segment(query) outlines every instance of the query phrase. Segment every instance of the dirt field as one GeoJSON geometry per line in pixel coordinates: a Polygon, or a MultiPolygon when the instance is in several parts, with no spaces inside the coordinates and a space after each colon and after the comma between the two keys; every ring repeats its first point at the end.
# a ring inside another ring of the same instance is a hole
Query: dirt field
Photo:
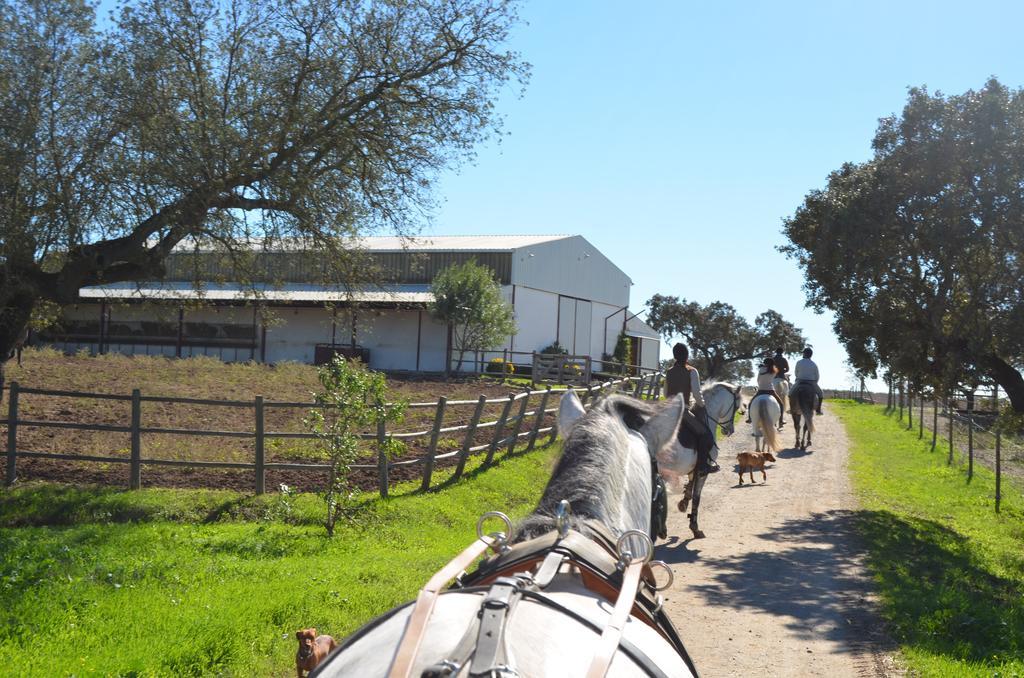
{"type": "MultiPolygon", "coordinates": [[[[708,537],[692,541],[685,517],[670,504],[669,533],[676,536],[658,547],[655,555],[673,566],[676,582],[666,594],[666,609],[676,624],[702,676],[901,676],[892,657],[893,649],[874,610],[870,581],[862,566],[862,556],[851,521],[857,506],[846,475],[847,440],[841,423],[826,410],[826,416],[816,419],[817,429],[811,450],[784,449],[767,468],[767,483],[755,472],[756,484],[739,485],[734,463],[737,452],[754,450],[749,424],[740,424],[735,435],[720,442],[722,472],[711,476],[704,490],[699,523],[708,537]]],[[[784,444],[792,443],[791,421],[782,432],[784,444]]]]}

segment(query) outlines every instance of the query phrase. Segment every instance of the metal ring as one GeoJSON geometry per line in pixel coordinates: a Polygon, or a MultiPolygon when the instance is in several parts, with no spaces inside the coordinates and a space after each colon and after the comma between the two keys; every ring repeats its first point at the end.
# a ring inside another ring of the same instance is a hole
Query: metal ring
{"type": "Polygon", "coordinates": [[[652,577],[653,575],[653,569],[657,566],[663,568],[668,574],[668,580],[666,584],[662,586],[654,586],[655,591],[662,591],[668,589],[674,583],[674,573],[670,566],[666,562],[659,560],[653,560],[648,563],[648,565],[652,570],[652,577]]]}
{"type": "Polygon", "coordinates": [[[569,531],[569,524],[568,517],[571,512],[571,508],[570,504],[567,500],[563,499],[559,503],[555,511],[556,523],[558,532],[560,538],[564,539],[567,535],[569,531]]]}
{"type": "Polygon", "coordinates": [[[639,560],[643,562],[649,561],[653,555],[653,542],[648,534],[640,530],[633,529],[625,531],[621,534],[616,543],[616,549],[620,559],[624,563],[628,565],[639,560]],[[635,556],[630,552],[624,550],[625,541],[632,537],[638,537],[646,546],[643,557],[635,556]]]}
{"type": "Polygon", "coordinates": [[[502,512],[496,511],[490,511],[485,513],[478,519],[476,529],[478,538],[483,539],[483,528],[484,522],[489,518],[497,518],[501,520],[505,523],[507,531],[503,532],[492,533],[488,536],[494,537],[498,545],[503,545],[507,540],[512,531],[512,525],[508,516],[502,512]]]}

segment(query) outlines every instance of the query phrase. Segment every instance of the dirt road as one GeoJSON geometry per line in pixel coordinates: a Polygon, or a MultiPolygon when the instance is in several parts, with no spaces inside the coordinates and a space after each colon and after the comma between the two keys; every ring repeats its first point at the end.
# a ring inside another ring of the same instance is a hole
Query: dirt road
{"type": "MultiPolygon", "coordinates": [[[[676,582],[666,593],[666,609],[676,624],[702,676],[710,678],[721,676],[891,676],[900,674],[892,659],[893,650],[883,633],[871,598],[871,583],[862,566],[862,556],[852,523],[857,506],[846,475],[847,441],[843,426],[826,408],[824,416],[816,419],[817,430],[811,450],[785,449],[776,454],[777,462],[768,466],[766,484],[755,471],[755,485],[739,485],[734,463],[737,452],[754,450],[749,424],[740,424],[732,437],[720,441],[720,472],[708,478],[700,511],[700,525],[707,537],[691,540],[686,517],[670,503],[669,534],[676,535],[657,547],[656,556],[671,564],[676,582]]],[[[793,442],[792,425],[789,420],[781,435],[785,445],[793,442]]]]}

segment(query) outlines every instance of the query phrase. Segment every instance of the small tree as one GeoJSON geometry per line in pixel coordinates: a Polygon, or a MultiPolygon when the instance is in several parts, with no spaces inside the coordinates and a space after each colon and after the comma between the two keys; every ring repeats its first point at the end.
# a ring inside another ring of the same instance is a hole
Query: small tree
{"type": "MultiPolygon", "coordinates": [[[[435,317],[451,326],[452,336],[452,349],[458,353],[456,371],[460,370],[466,352],[491,349],[517,331],[512,308],[502,298],[499,285],[494,281],[492,270],[471,260],[462,264],[450,266],[442,271],[435,277],[431,288],[434,298],[430,310],[435,317]]],[[[446,373],[450,364],[450,359],[446,365],[446,373]]]]}
{"type": "MultiPolygon", "coordinates": [[[[383,374],[368,369],[362,363],[335,356],[330,362],[319,369],[318,376],[323,391],[315,395],[316,408],[311,410],[305,421],[310,430],[316,435],[329,459],[331,466],[328,482],[323,494],[327,509],[325,523],[328,536],[333,536],[335,523],[351,505],[357,491],[351,484],[349,478],[351,467],[359,455],[360,431],[375,430],[380,423],[397,423],[403,419],[407,403],[403,401],[388,403],[386,399],[386,382],[383,374]]],[[[402,446],[400,442],[387,437],[382,444],[386,455],[391,456],[402,446]]]]}

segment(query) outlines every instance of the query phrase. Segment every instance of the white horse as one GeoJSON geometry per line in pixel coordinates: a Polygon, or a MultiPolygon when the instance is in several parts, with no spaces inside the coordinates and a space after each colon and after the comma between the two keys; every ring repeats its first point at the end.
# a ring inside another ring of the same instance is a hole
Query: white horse
{"type": "Polygon", "coordinates": [[[399,607],[373,621],[351,636],[310,675],[321,677],[349,676],[403,678],[474,676],[573,677],[694,676],[696,672],[673,626],[663,611],[644,557],[651,553],[652,455],[675,437],[683,412],[681,398],[659,407],[626,396],[614,395],[598,400],[587,414],[572,391],[561,399],[557,426],[565,439],[562,454],[535,511],[520,524],[508,541],[499,533],[485,538],[478,523],[478,540],[430,580],[414,604],[399,607]],[[487,544],[498,552],[460,580],[459,586],[440,592],[446,582],[470,565],[487,544]]]}
{"type": "MultiPolygon", "coordinates": [[[[693,510],[689,517],[689,526],[695,538],[702,538],[706,535],[698,528],[698,517],[700,498],[707,476],[695,474],[697,454],[694,449],[682,446],[677,436],[657,454],[658,470],[668,485],[678,492],[683,489],[684,495],[678,504],[679,511],[685,512],[692,497],[693,503],[693,510]],[[688,477],[684,490],[681,486],[683,476],[688,477]]],[[[742,399],[740,389],[730,384],[720,382],[706,386],[701,391],[705,403],[706,415],[704,423],[715,437],[716,428],[720,427],[724,436],[733,435],[735,415],[742,410],[742,399]]],[[[709,456],[717,461],[718,449],[716,444],[709,456]]]]}
{"type": "Polygon", "coordinates": [[[776,399],[771,394],[762,394],[754,397],[748,405],[749,412],[756,444],[756,451],[762,452],[762,437],[765,443],[764,450],[773,452],[781,448],[775,422],[780,418],[782,411],[776,399]]]}

